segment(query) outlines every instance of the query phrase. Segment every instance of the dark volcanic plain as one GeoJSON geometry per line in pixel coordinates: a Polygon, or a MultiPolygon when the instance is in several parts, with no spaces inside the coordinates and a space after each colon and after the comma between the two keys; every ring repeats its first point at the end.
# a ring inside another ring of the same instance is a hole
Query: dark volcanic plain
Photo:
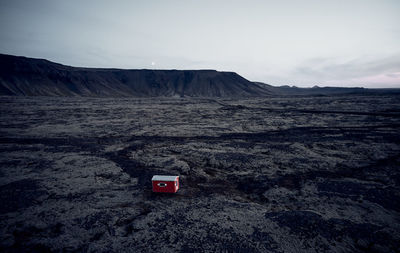
{"type": "Polygon", "coordinates": [[[102,98],[0,97],[0,251],[5,252],[204,252],[400,252],[400,95],[348,95],[341,96],[255,98],[246,100],[186,98],[102,98]],[[155,174],[177,174],[181,176],[181,188],[176,195],[154,194],[151,190],[151,177],[155,174]]]}

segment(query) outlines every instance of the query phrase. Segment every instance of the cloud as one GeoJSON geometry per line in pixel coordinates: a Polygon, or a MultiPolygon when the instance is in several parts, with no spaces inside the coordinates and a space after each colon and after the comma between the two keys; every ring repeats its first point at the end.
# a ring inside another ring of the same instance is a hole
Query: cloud
{"type": "MultiPolygon", "coordinates": [[[[326,83],[331,84],[335,83],[340,84],[344,83],[357,85],[356,82],[361,81],[368,85],[369,84],[386,84],[394,85],[396,82],[400,87],[400,82],[398,74],[400,71],[400,53],[385,57],[374,57],[368,56],[344,61],[337,58],[316,58],[310,59],[304,62],[293,71],[292,76],[299,78],[300,80],[317,81],[322,84],[326,83]]],[[[358,83],[358,85],[362,85],[364,83],[358,83]]]]}
{"type": "Polygon", "coordinates": [[[397,73],[392,73],[386,74],[387,77],[396,78],[400,78],[400,72],[395,72],[397,73]]]}

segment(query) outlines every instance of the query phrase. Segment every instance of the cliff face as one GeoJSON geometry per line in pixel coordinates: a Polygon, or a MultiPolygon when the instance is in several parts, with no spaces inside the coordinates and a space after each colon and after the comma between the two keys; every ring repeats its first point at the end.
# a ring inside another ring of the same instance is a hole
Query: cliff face
{"type": "Polygon", "coordinates": [[[117,97],[181,96],[198,97],[243,97],[262,96],[271,93],[266,89],[248,80],[233,72],[220,72],[213,70],[133,70],[111,69],[85,68],[70,67],[44,60],[6,55],[0,55],[0,95],[52,96],[84,96],[117,97]]]}
{"type": "Polygon", "coordinates": [[[271,95],[280,96],[314,96],[322,95],[326,96],[348,94],[400,94],[400,89],[375,89],[332,87],[320,87],[304,88],[284,86],[277,87],[258,82],[252,82],[233,72],[221,72],[214,70],[159,70],[137,69],[132,70],[71,67],[41,59],[36,59],[0,54],[0,95],[29,96],[73,96],[96,97],[217,97],[234,98],[259,97],[271,95]]]}

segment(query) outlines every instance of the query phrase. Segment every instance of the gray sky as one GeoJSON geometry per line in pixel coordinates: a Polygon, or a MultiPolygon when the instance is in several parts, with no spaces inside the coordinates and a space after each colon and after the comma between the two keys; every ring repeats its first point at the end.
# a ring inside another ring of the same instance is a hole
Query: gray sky
{"type": "Polygon", "coordinates": [[[400,0],[279,0],[274,1],[258,0],[158,0],[129,1],[81,0],[0,0],[0,53],[42,58],[72,66],[162,69],[216,69],[222,71],[235,71],[249,80],[265,82],[273,85],[324,86],[400,87],[400,0]]]}

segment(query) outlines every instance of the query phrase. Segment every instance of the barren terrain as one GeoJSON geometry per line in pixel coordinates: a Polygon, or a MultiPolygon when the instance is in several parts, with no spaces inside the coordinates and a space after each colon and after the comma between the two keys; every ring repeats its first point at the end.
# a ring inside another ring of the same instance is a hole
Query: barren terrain
{"type": "Polygon", "coordinates": [[[245,100],[177,98],[96,98],[0,97],[0,252],[50,252],[253,252],[400,252],[400,95],[379,95],[362,96],[348,95],[332,97],[283,97],[257,98],[245,100]],[[151,177],[155,174],[181,175],[181,188],[176,195],[151,193],[151,177]]]}

